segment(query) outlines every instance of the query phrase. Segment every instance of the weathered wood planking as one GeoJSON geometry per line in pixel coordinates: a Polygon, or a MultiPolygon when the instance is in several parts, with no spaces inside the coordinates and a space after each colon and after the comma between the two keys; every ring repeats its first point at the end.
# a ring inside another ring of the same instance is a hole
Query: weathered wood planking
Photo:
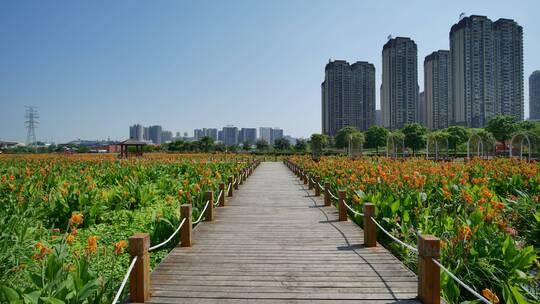
{"type": "Polygon", "coordinates": [[[368,304],[397,303],[420,303],[414,299],[417,294],[417,277],[383,247],[363,248],[363,234],[360,228],[351,222],[339,222],[337,210],[333,207],[324,207],[324,197],[317,197],[281,163],[263,163],[254,173],[226,203],[226,207],[216,209],[214,223],[204,222],[193,234],[193,247],[178,247],[153,271],[150,303],[361,303],[368,304]]]}

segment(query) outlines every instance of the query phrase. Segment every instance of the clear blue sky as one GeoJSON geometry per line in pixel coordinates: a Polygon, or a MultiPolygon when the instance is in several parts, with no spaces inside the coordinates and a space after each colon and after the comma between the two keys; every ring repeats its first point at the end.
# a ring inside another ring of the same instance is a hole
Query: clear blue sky
{"type": "MultiPolygon", "coordinates": [[[[167,130],[193,133],[193,128],[218,127],[231,124],[241,127],[278,126],[293,136],[307,136],[320,130],[320,85],[328,59],[362,60],[375,63],[378,89],[381,76],[381,51],[388,35],[413,37],[419,48],[419,86],[423,88],[423,58],[436,49],[448,49],[448,35],[451,25],[457,22],[460,13],[488,15],[493,21],[501,17],[514,19],[524,27],[525,83],[532,71],[540,68],[540,0],[518,1],[318,1],[307,0],[239,1],[24,1],[0,1],[0,139],[24,141],[26,136],[24,125],[24,105],[38,105],[41,118],[37,135],[38,139],[62,142],[78,138],[91,139],[123,139],[128,137],[128,126],[135,123],[160,124],[167,130]]],[[[525,99],[528,105],[528,88],[526,84],[525,99]]]]}

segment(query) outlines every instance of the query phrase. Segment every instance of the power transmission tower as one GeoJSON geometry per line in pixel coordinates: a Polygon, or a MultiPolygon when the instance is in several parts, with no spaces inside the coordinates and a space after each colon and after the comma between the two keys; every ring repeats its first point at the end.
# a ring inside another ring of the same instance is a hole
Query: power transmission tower
{"type": "Polygon", "coordinates": [[[25,123],[27,130],[27,135],[26,144],[29,145],[34,145],[37,143],[35,131],[39,122],[38,123],[39,115],[37,109],[37,107],[31,106],[25,106],[26,110],[25,111],[25,123]]]}

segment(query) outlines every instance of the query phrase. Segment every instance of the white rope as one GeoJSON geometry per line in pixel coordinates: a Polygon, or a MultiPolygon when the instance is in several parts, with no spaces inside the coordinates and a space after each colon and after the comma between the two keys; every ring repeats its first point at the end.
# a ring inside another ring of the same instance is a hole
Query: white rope
{"type": "Polygon", "coordinates": [[[185,217],[181,222],[179,226],[178,227],[168,239],[161,243],[149,248],[149,251],[152,251],[161,247],[170,241],[180,230],[186,219],[185,217]]]}
{"type": "Polygon", "coordinates": [[[337,198],[329,189],[329,195],[330,193],[331,197],[337,200],[339,200],[338,196],[337,198]]]}
{"type": "Polygon", "coordinates": [[[131,262],[131,263],[126,273],[120,286],[112,303],[113,304],[117,303],[127,282],[129,278],[129,276],[137,260],[138,256],[135,256],[131,262]]]}
{"type": "Polygon", "coordinates": [[[403,246],[416,253],[418,253],[418,249],[410,245],[403,242],[395,237],[386,230],[372,217],[371,218],[376,225],[387,235],[392,239],[403,246]]]}
{"type": "Polygon", "coordinates": [[[344,204],[347,208],[348,209],[353,213],[356,215],[363,216],[364,216],[364,214],[357,211],[353,209],[344,201],[344,204]]]}
{"type": "Polygon", "coordinates": [[[200,222],[205,213],[206,210],[208,206],[210,201],[208,200],[207,200],[204,208],[200,214],[199,218],[194,222],[191,224],[196,224],[200,222]]]}
{"type": "Polygon", "coordinates": [[[319,183],[317,183],[320,189],[323,190],[324,190],[324,187],[319,183]]]}
{"type": "Polygon", "coordinates": [[[231,193],[230,192],[232,186],[232,183],[229,183],[229,184],[228,188],[227,193],[231,193]]]}
{"type": "Polygon", "coordinates": [[[432,258],[432,260],[439,268],[445,272],[453,279],[464,288],[467,290],[481,301],[487,304],[491,304],[492,302],[478,293],[470,287],[460,280],[452,273],[435,259],[432,258]]]}
{"type": "Polygon", "coordinates": [[[214,202],[214,206],[218,206],[222,193],[223,195],[223,190],[221,190],[217,198],[215,204],[214,202]]]}

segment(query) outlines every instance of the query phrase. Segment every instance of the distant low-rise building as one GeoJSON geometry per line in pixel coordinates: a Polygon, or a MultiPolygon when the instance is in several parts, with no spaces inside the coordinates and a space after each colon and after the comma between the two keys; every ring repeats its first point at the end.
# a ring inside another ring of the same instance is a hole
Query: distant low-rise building
{"type": "Polygon", "coordinates": [[[132,139],[134,139],[142,141],[144,137],[144,128],[143,126],[139,124],[135,124],[135,125],[129,127],[129,137],[132,139]]]}
{"type": "Polygon", "coordinates": [[[266,127],[260,127],[259,130],[259,140],[263,140],[268,143],[271,143],[272,132],[272,128],[266,127]]]}
{"type": "Polygon", "coordinates": [[[278,128],[272,128],[271,135],[270,144],[274,144],[276,140],[282,139],[284,134],[282,129],[278,128]]]}
{"type": "Polygon", "coordinates": [[[163,140],[162,139],[162,126],[159,125],[149,126],[149,139],[155,144],[162,144],[163,140]]]}
{"type": "Polygon", "coordinates": [[[222,133],[223,139],[223,143],[228,146],[233,145],[238,145],[239,141],[238,140],[238,128],[233,126],[225,126],[227,127],[223,127],[222,133]]]}
{"type": "Polygon", "coordinates": [[[252,145],[253,143],[254,145],[257,140],[257,132],[256,128],[241,128],[239,132],[239,142],[242,143],[247,142],[252,145]]]}

